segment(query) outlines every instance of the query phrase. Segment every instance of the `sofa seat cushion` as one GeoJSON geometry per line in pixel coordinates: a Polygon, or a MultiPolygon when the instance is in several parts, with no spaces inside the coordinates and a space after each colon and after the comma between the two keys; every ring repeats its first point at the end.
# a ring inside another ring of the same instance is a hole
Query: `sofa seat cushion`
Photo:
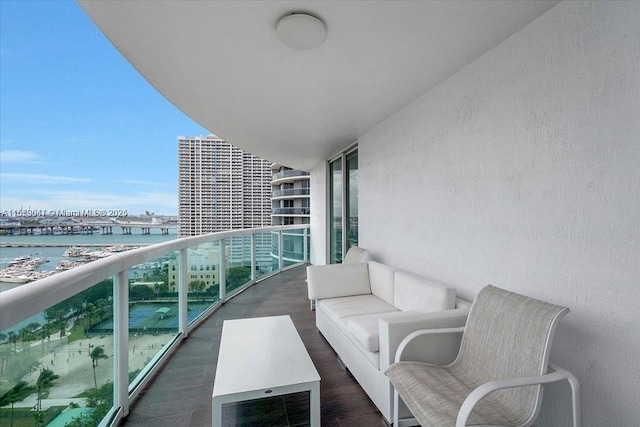
{"type": "Polygon", "coordinates": [[[348,333],[367,350],[370,352],[379,352],[379,320],[394,317],[410,316],[418,313],[414,311],[396,311],[394,312],[380,313],[356,316],[350,317],[347,319],[348,323],[348,333]]]}
{"type": "Polygon", "coordinates": [[[355,316],[378,313],[384,313],[398,311],[397,309],[371,294],[366,295],[361,295],[319,300],[315,309],[320,310],[324,313],[342,330],[346,333],[348,329],[348,318],[355,316]]]}
{"type": "Polygon", "coordinates": [[[375,352],[369,351],[357,340],[355,339],[353,335],[349,334],[345,334],[345,336],[351,344],[358,352],[364,356],[364,357],[376,370],[380,370],[380,352],[378,351],[375,352]]]}

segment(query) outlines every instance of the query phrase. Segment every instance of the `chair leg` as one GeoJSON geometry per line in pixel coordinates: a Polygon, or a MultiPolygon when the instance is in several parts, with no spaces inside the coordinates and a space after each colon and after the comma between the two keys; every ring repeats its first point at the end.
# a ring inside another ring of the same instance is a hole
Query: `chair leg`
{"type": "Polygon", "coordinates": [[[580,390],[578,382],[574,375],[567,371],[567,379],[571,387],[572,395],[573,427],[582,427],[581,411],[580,390]]]}
{"type": "Polygon", "coordinates": [[[393,395],[394,397],[393,420],[393,425],[394,427],[398,427],[399,425],[399,397],[398,392],[394,389],[393,395]]]}
{"type": "Polygon", "coordinates": [[[400,400],[399,396],[397,392],[394,387],[394,391],[393,420],[393,427],[403,427],[418,426],[420,425],[415,418],[408,418],[400,420],[399,417],[399,404],[400,400]]]}
{"type": "Polygon", "coordinates": [[[581,410],[580,389],[579,384],[575,376],[570,372],[554,364],[548,364],[555,371],[561,373],[564,378],[569,382],[571,388],[572,398],[572,407],[573,423],[573,427],[582,427],[582,414],[581,410]]]}

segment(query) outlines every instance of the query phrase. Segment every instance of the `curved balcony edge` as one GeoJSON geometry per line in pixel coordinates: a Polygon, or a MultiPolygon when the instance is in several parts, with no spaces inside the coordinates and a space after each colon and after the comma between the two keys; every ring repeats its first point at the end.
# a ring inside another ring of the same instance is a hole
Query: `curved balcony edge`
{"type": "Polygon", "coordinates": [[[106,258],[94,261],[84,265],[2,292],[0,300],[0,330],[6,329],[92,286],[102,280],[108,279],[134,266],[177,251],[227,238],[298,229],[310,229],[309,225],[301,224],[294,225],[275,226],[227,231],[176,239],[112,255],[106,258]]]}

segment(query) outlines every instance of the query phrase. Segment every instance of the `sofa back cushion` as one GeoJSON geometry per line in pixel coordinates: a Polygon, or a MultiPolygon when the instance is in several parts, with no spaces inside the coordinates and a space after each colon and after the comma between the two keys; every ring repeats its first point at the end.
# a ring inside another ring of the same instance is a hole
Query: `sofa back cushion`
{"type": "Polygon", "coordinates": [[[454,309],[456,304],[456,292],[454,288],[450,288],[442,284],[402,271],[396,271],[395,275],[394,294],[394,306],[403,311],[431,312],[454,309]]]}
{"type": "Polygon", "coordinates": [[[371,293],[384,301],[388,304],[394,306],[394,270],[393,268],[374,261],[368,261],[369,271],[369,277],[371,289],[371,293]]]}
{"type": "Polygon", "coordinates": [[[370,294],[371,290],[369,283],[368,263],[354,263],[352,264],[337,264],[314,266],[307,266],[307,276],[309,299],[313,300],[318,299],[343,297],[355,295],[370,294]]]}
{"type": "Polygon", "coordinates": [[[343,264],[347,264],[359,262],[366,262],[370,261],[370,255],[368,250],[355,246],[351,246],[353,247],[349,248],[343,259],[343,264]]]}

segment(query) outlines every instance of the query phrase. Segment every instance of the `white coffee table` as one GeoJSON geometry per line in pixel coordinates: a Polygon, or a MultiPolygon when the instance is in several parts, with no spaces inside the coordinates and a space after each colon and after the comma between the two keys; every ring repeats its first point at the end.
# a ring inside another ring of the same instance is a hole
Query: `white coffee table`
{"type": "Polygon", "coordinates": [[[308,353],[289,316],[265,317],[224,321],[212,397],[212,422],[214,427],[222,427],[222,404],[306,391],[310,391],[310,425],[320,427],[320,377],[310,358],[308,353]]]}

